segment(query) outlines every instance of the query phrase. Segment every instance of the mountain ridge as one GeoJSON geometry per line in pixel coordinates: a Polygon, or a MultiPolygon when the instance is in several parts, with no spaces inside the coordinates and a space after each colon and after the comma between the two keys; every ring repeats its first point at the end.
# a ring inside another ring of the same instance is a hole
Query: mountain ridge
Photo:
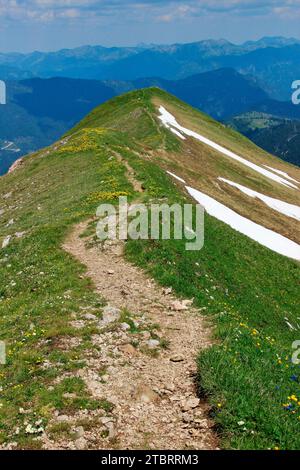
{"type": "MultiPolygon", "coordinates": [[[[158,86],[175,95],[192,105],[226,123],[234,116],[239,116],[246,112],[254,111],[267,113],[281,118],[300,119],[300,107],[295,106],[291,103],[271,100],[259,86],[254,78],[238,74],[234,69],[221,69],[186,78],[179,81],[169,81],[158,78],[148,78],[129,82],[111,81],[95,81],[91,80],[58,78],[46,79],[31,79],[23,81],[7,83],[8,105],[0,107],[1,141],[12,141],[21,151],[17,157],[37,150],[42,147],[49,145],[56,140],[95,107],[110,98],[128,91],[153,85],[158,86]]],[[[5,173],[13,161],[14,155],[10,152],[0,151],[0,173],[5,173]]],[[[295,163],[299,162],[297,152],[291,160],[295,163]]],[[[284,158],[286,154],[280,152],[279,156],[284,158]]]]}
{"type": "Polygon", "coordinates": [[[0,339],[7,342],[8,362],[3,370],[1,399],[7,406],[0,407],[0,448],[13,448],[75,449],[116,449],[125,441],[129,449],[171,447],[179,438],[187,450],[218,447],[207,438],[217,425],[220,438],[218,446],[227,449],[299,449],[298,410],[289,398],[296,388],[290,376],[299,370],[290,362],[291,346],[298,332],[288,326],[297,324],[299,263],[263,246],[216,217],[205,212],[205,243],[202,251],[185,251],[185,240],[127,240],[122,254],[117,243],[102,244],[96,237],[96,210],[101,203],[117,206],[119,195],[127,196],[130,203],[196,204],[186,187],[199,191],[252,222],[299,243],[296,221],[290,207],[299,203],[300,170],[267,154],[244,137],[156,87],[132,92],[112,99],[96,109],[53,145],[25,158],[16,170],[0,179],[1,217],[0,223],[1,257],[0,339]],[[148,299],[146,304],[131,305],[131,311],[122,308],[135,300],[136,267],[142,270],[143,285],[148,299]],[[140,424],[140,407],[148,418],[132,439],[124,419],[132,412],[140,424]],[[193,345],[199,348],[196,377],[194,346],[184,353],[191,343],[176,338],[188,338],[173,328],[180,323],[182,329],[186,323],[193,332],[193,345]],[[216,342],[211,346],[207,336],[201,334],[192,319],[196,309],[198,321],[211,324],[216,342]],[[161,303],[154,297],[155,281],[162,285],[161,303]],[[140,185],[138,191],[128,177],[128,167],[140,185]],[[127,377],[136,377],[134,391],[127,388],[127,377]],[[115,322],[103,328],[103,323],[111,314],[115,322]],[[124,285],[113,288],[113,279],[121,278],[124,285]],[[166,383],[164,370],[175,379],[166,383]],[[155,326],[148,315],[155,310],[155,326]],[[165,412],[175,420],[163,420],[165,412]],[[104,286],[106,295],[105,299],[100,295],[104,286]],[[247,431],[239,424],[242,418],[247,431]],[[182,357],[175,354],[179,346],[182,357]],[[111,257],[114,269],[108,266],[111,257]],[[200,388],[201,396],[194,395],[200,388]],[[243,159],[234,158],[238,153],[243,159]]]}

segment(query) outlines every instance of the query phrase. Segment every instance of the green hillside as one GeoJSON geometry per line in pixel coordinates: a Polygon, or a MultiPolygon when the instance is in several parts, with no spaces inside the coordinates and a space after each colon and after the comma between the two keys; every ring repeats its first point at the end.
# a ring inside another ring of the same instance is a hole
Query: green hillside
{"type": "MultiPolygon", "coordinates": [[[[113,407],[107,395],[97,400],[92,397],[83,380],[72,374],[85,367],[85,352],[92,350],[91,338],[99,329],[94,325],[78,329],[72,325],[72,317],[83,309],[91,309],[100,319],[105,302],[84,275],[86,269],[63,250],[62,243],[76,222],[94,219],[98,205],[103,202],[117,203],[119,195],[127,195],[131,201],[192,202],[183,187],[168,176],[165,170],[173,171],[189,183],[257,223],[263,222],[267,228],[273,229],[299,243],[299,232],[296,222],[239,193],[214,184],[216,177],[225,176],[261,192],[300,205],[298,192],[270,181],[191,139],[181,141],[161,125],[157,117],[159,104],[166,106],[180,122],[259,164],[268,164],[288,173],[300,182],[300,171],[261,150],[245,138],[186,105],[174,97],[156,89],[145,89],[115,98],[93,111],[60,142],[25,159],[16,171],[0,179],[1,214],[0,243],[10,237],[8,245],[0,251],[0,339],[7,342],[7,364],[0,367],[0,442],[4,445],[14,442],[17,448],[39,448],[42,444],[40,437],[44,431],[50,436],[68,431],[62,426],[54,429],[48,425],[54,413],[73,414],[80,410],[87,410],[87,414],[100,409],[109,414],[113,407]],[[137,194],[128,178],[125,162],[129,163],[144,190],[143,194],[137,194]],[[61,344],[72,339],[74,344],[65,349],[61,344]],[[71,373],[60,382],[58,377],[71,373]]],[[[184,251],[185,241],[129,241],[126,245],[126,257],[144,269],[163,286],[170,287],[182,298],[191,298],[214,327],[215,345],[199,355],[198,366],[199,393],[207,397],[222,447],[237,449],[299,449],[300,391],[300,367],[291,363],[292,343],[299,339],[299,264],[275,253],[244,236],[212,217],[205,215],[205,247],[199,252],[184,251]]],[[[95,446],[100,449],[103,444],[101,436],[95,446]]]]}

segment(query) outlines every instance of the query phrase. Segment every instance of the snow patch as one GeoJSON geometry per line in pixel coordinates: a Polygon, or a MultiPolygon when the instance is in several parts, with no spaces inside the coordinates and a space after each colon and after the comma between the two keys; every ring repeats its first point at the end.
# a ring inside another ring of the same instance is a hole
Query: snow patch
{"type": "Polygon", "coordinates": [[[176,175],[172,173],[169,171],[167,171],[168,174],[174,178],[182,183],[186,184],[184,183],[186,183],[185,180],[184,180],[176,175]]]}
{"type": "Polygon", "coordinates": [[[203,143],[211,147],[221,153],[241,163],[264,176],[276,182],[295,189],[299,189],[294,184],[281,176],[275,174],[268,170],[260,166],[253,163],[225,148],[205,137],[189,129],[182,126],[177,122],[175,117],[171,114],[161,105],[159,109],[160,114],[159,118],[163,125],[174,132],[176,130],[188,136],[193,137],[203,143]]]}
{"type": "Polygon", "coordinates": [[[278,199],[273,198],[260,193],[250,189],[244,186],[223,178],[219,177],[218,180],[222,181],[238,189],[245,194],[253,198],[259,199],[271,208],[287,216],[295,219],[300,221],[300,207],[295,205],[284,202],[278,199]]]}
{"type": "Polygon", "coordinates": [[[173,133],[183,140],[187,140],[186,139],[180,132],[175,129],[171,127],[170,128],[171,132],[173,133]]]}
{"type": "Polygon", "coordinates": [[[280,170],[278,170],[272,167],[265,165],[264,165],[265,167],[274,172],[280,175],[289,180],[298,184],[300,184],[300,182],[289,176],[287,173],[280,170]]]}
{"type": "Polygon", "coordinates": [[[214,199],[199,191],[190,187],[186,186],[186,188],[190,195],[200,204],[204,207],[208,214],[227,224],[235,230],[245,235],[273,251],[298,261],[300,261],[300,245],[273,231],[265,228],[240,215],[214,199]]]}

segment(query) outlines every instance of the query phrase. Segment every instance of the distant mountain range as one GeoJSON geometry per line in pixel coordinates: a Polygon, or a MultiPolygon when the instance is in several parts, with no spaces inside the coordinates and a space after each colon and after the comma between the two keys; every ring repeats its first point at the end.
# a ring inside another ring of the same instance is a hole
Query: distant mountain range
{"type": "Polygon", "coordinates": [[[105,80],[135,80],[139,78],[158,76],[165,79],[173,80],[221,68],[233,68],[242,74],[255,76],[260,86],[274,99],[289,100],[292,81],[300,77],[300,40],[275,37],[247,42],[241,45],[236,45],[224,40],[210,40],[187,44],[159,45],[143,45],[135,47],[106,48],[101,46],[86,46],[74,49],[65,49],[55,52],[35,52],[28,54],[0,54],[0,75],[2,79],[18,80],[33,77],[49,78],[54,77],[60,77],[105,80]]]}
{"type": "Polygon", "coordinates": [[[294,121],[300,120],[300,106],[296,106],[289,102],[282,102],[270,99],[265,91],[261,89],[253,77],[240,74],[233,69],[224,68],[178,80],[167,80],[159,78],[140,79],[129,81],[119,81],[115,80],[105,81],[63,78],[40,79],[36,78],[7,82],[8,104],[0,107],[0,174],[4,174],[18,157],[49,145],[55,141],[94,108],[100,104],[115,96],[131,90],[154,86],[161,88],[217,119],[237,129],[269,151],[293,163],[300,164],[300,151],[293,145],[293,149],[289,151],[290,141],[280,142],[285,134],[280,127],[278,140],[275,132],[279,125],[295,129],[294,121]],[[251,126],[252,116],[249,112],[255,112],[267,115],[270,125],[264,125],[264,131],[256,128],[254,133],[251,126]],[[267,139],[266,131],[272,126],[272,138],[267,139]],[[273,116],[277,116],[275,121],[278,126],[273,125],[273,116]],[[277,142],[274,147],[270,142],[277,142]]]}

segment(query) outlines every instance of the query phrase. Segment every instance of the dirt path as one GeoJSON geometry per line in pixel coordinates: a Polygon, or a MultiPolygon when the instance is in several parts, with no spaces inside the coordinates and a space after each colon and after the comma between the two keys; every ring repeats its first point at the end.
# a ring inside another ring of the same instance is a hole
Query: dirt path
{"type": "Polygon", "coordinates": [[[126,176],[128,180],[132,185],[135,192],[139,193],[143,193],[145,191],[144,190],[141,183],[136,179],[134,170],[133,169],[128,163],[119,153],[115,152],[114,153],[114,154],[119,162],[123,164],[125,166],[126,170],[126,176]]]}
{"type": "Polygon", "coordinates": [[[88,361],[88,366],[80,373],[94,397],[105,397],[115,405],[113,416],[108,424],[109,436],[108,442],[97,443],[104,448],[116,447],[122,449],[209,449],[216,448],[216,438],[212,431],[212,424],[208,418],[208,409],[206,403],[198,399],[196,387],[196,357],[200,349],[210,345],[210,330],[197,310],[176,299],[169,290],[163,289],[145,275],[143,271],[127,262],[123,256],[123,244],[108,241],[103,247],[97,246],[87,249],[86,240],[79,237],[86,228],[86,223],[80,223],[73,231],[65,242],[64,248],[87,267],[87,274],[93,281],[98,292],[108,303],[105,313],[108,323],[115,319],[115,329],[104,330],[103,334],[93,335],[93,345],[101,347],[101,354],[98,359],[91,357],[88,361]],[[128,329],[129,325],[118,319],[119,309],[129,310],[138,332],[130,333],[128,329]],[[99,381],[99,365],[105,368],[103,380],[99,381]]]}

